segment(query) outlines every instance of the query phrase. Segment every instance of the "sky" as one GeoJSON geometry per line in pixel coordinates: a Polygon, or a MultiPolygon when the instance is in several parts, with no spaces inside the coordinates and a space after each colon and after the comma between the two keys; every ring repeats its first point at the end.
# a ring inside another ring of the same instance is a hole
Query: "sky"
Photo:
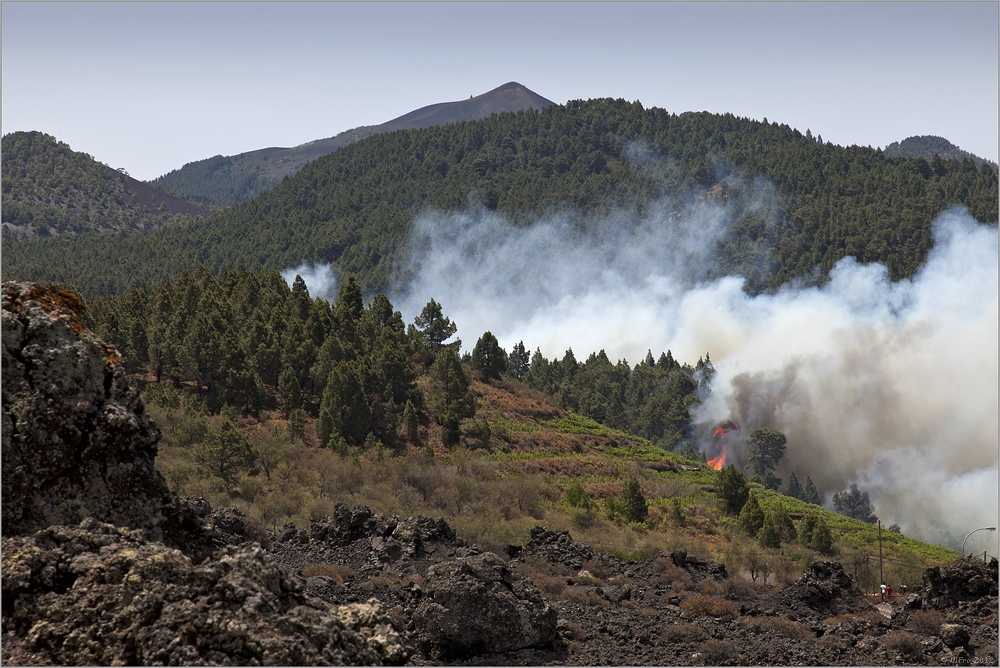
{"type": "Polygon", "coordinates": [[[967,151],[996,162],[998,154],[998,2],[775,3],[471,3],[3,2],[0,6],[2,38],[2,133],[38,129],[138,179],[150,180],[192,161],[273,146],[294,146],[363,125],[379,124],[429,104],[464,99],[514,80],[554,102],[604,97],[622,98],[675,112],[707,111],[781,122],[841,145],[883,146],[913,135],[940,135],[967,151]]]}

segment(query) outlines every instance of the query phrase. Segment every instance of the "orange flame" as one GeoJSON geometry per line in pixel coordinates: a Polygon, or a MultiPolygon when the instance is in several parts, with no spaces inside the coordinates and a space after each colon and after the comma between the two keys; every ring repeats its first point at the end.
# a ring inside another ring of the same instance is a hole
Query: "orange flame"
{"type": "Polygon", "coordinates": [[[713,432],[713,437],[719,445],[720,451],[715,457],[707,461],[708,466],[716,470],[720,470],[725,467],[727,456],[726,441],[725,437],[728,432],[738,429],[736,425],[728,421],[717,426],[713,432]]]}
{"type": "Polygon", "coordinates": [[[707,461],[707,464],[712,468],[716,470],[720,470],[725,467],[726,461],[726,448],[724,444],[723,444],[721,452],[718,456],[714,458],[707,461]]]}

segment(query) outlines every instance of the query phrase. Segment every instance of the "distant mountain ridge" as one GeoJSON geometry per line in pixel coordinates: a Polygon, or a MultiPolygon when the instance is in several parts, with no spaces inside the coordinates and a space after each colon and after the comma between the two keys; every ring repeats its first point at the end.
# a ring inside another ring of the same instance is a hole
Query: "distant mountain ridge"
{"type": "Polygon", "coordinates": [[[513,112],[528,109],[541,109],[554,103],[516,82],[509,82],[486,93],[464,100],[428,105],[378,125],[363,126],[343,132],[333,137],[312,141],[290,148],[271,147],[230,156],[218,156],[190,163],[151,182],[170,192],[216,209],[228,207],[251,198],[273,187],[314,160],[374,134],[401,130],[420,129],[457,122],[484,119],[494,113],[513,112]]]}
{"type": "Polygon", "coordinates": [[[131,177],[122,170],[116,170],[97,161],[88,154],[74,151],[66,144],[41,131],[9,133],[2,138],[3,187],[2,202],[3,241],[34,237],[104,231],[151,230],[161,226],[175,216],[206,216],[210,212],[205,208],[131,177]]]}
{"type": "Polygon", "coordinates": [[[928,135],[922,136],[912,136],[900,142],[894,142],[886,146],[883,150],[883,154],[890,157],[923,158],[929,162],[937,156],[944,160],[953,159],[960,161],[971,159],[977,167],[984,163],[988,164],[996,171],[998,164],[961,149],[943,137],[928,135]]]}
{"type": "Polygon", "coordinates": [[[378,134],[317,159],[266,193],[206,218],[145,233],[28,240],[6,247],[0,260],[5,279],[71,282],[87,296],[120,293],[137,284],[154,285],[203,266],[217,275],[240,264],[255,272],[299,266],[302,262],[332,264],[338,276],[353,275],[368,295],[406,285],[414,219],[421,211],[472,212],[491,210],[519,227],[529,227],[554,212],[567,211],[615,257],[614,238],[620,211],[642,217],[651,206],[664,209],[663,224],[672,227],[694,203],[709,198],[726,206],[728,225],[700,269],[706,279],[740,275],[749,293],[775,290],[795,277],[816,284],[845,256],[886,265],[892,280],[909,277],[922,265],[932,245],[932,220],[947,207],[960,203],[980,222],[997,224],[998,172],[970,161],[891,158],[872,148],[829,145],[785,125],[710,113],[679,115],[626,100],[597,99],[491,116],[483,120],[378,134]],[[760,177],[775,188],[752,187],[760,177]]]}

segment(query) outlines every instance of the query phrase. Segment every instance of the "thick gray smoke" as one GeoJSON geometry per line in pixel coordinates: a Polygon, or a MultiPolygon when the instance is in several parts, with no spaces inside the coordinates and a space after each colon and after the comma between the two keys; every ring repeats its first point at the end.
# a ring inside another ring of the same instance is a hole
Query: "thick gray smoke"
{"type": "Polygon", "coordinates": [[[625,357],[634,365],[650,348],[654,354],[670,349],[678,360],[693,363],[707,351],[718,369],[712,393],[696,417],[709,426],[732,418],[746,433],[760,425],[783,430],[789,442],[783,469],[810,475],[827,497],[855,482],[868,491],[883,522],[898,522],[906,534],[957,547],[969,529],[997,524],[998,398],[997,228],[978,224],[959,208],[945,213],[934,223],[935,246],[925,266],[912,280],[891,283],[884,267],[845,259],[835,267],[825,287],[802,289],[788,287],[773,295],[747,296],[739,276],[707,281],[713,246],[731,220],[732,208],[710,199],[679,214],[668,205],[616,214],[603,225],[590,225],[567,213],[522,229],[487,211],[420,215],[413,223],[414,252],[407,272],[412,278],[405,298],[392,298],[409,322],[432,296],[458,326],[467,350],[489,329],[507,350],[520,340],[552,359],[571,347],[580,359],[603,348],[612,359],[625,357]]]}

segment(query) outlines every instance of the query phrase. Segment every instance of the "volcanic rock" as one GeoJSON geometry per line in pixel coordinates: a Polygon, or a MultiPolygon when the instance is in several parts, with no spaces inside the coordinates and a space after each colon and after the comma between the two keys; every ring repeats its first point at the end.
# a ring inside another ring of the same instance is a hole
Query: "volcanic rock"
{"type": "Polygon", "coordinates": [[[77,527],[53,526],[29,536],[3,537],[3,663],[45,663],[107,665],[263,665],[375,664],[385,661],[402,662],[408,654],[388,620],[375,603],[338,609],[304,594],[302,580],[291,577],[259,547],[225,548],[198,566],[178,550],[145,540],[142,530],[129,530],[87,519],[77,527]]]}
{"type": "Polygon", "coordinates": [[[153,466],[159,432],[146,412],[136,390],[129,385],[117,351],[95,337],[82,326],[83,303],[75,293],[27,283],[4,283],[2,287],[2,535],[27,534],[52,525],[75,525],[88,516],[123,527],[146,529],[148,537],[185,550],[196,559],[203,559],[212,548],[195,509],[170,494],[166,482],[153,466]]]}
{"type": "Polygon", "coordinates": [[[968,627],[962,624],[946,623],[941,625],[939,636],[942,642],[947,646],[951,648],[967,645],[970,639],[970,635],[968,627]]]}
{"type": "Polygon", "coordinates": [[[568,531],[554,531],[547,527],[537,526],[531,529],[529,540],[523,548],[516,553],[520,557],[533,555],[554,563],[560,563],[576,571],[580,570],[583,563],[595,557],[595,551],[588,545],[575,542],[571,537],[568,531]]]}
{"type": "Polygon", "coordinates": [[[424,599],[413,612],[416,641],[427,654],[441,658],[447,658],[512,651],[551,644],[556,638],[556,611],[546,603],[532,583],[510,570],[500,557],[489,552],[434,565],[428,569],[423,589],[424,599]]]}
{"type": "Polygon", "coordinates": [[[923,577],[925,589],[922,595],[924,605],[939,608],[956,605],[963,601],[974,601],[986,596],[998,596],[998,562],[993,558],[988,564],[973,556],[967,556],[950,563],[943,568],[935,567],[926,570],[923,577]]]}
{"type": "Polygon", "coordinates": [[[812,563],[795,583],[785,587],[776,594],[776,599],[794,610],[799,610],[806,614],[813,613],[821,613],[825,616],[864,612],[872,609],[863,594],[855,585],[840,563],[823,561],[818,561],[812,563]]]}

